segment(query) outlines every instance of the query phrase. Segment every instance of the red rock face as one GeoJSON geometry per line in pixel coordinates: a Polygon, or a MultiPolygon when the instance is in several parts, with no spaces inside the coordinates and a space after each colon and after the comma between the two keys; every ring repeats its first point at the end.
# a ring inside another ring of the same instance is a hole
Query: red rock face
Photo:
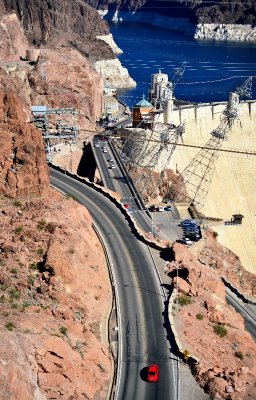
{"type": "MultiPolygon", "coordinates": [[[[199,359],[199,362],[193,370],[195,376],[201,387],[215,399],[239,400],[256,397],[255,385],[256,381],[256,344],[244,328],[243,317],[226,304],[224,285],[219,275],[225,276],[225,269],[218,267],[213,268],[216,264],[220,266],[223,255],[227,249],[217,243],[209,231],[205,240],[206,245],[197,258],[184,246],[180,244],[173,244],[173,260],[169,265],[170,275],[175,285],[177,280],[176,275],[177,267],[179,272],[178,284],[179,290],[179,296],[188,296],[182,299],[189,299],[186,305],[176,307],[174,311],[174,320],[179,339],[183,348],[199,359]]],[[[234,254],[229,254],[230,258],[229,268],[235,277],[238,272],[236,267],[238,261],[234,254]]],[[[252,293],[250,286],[254,282],[247,282],[246,291],[252,293]]],[[[242,291],[243,287],[240,285],[238,290],[242,291]]],[[[237,276],[241,276],[241,268],[237,276]]]]}
{"type": "Polygon", "coordinates": [[[26,118],[21,101],[15,93],[0,89],[0,130],[1,128],[0,141],[1,153],[0,157],[1,173],[0,194],[6,196],[13,198],[26,198],[29,200],[37,198],[44,198],[47,194],[49,190],[49,184],[48,169],[45,158],[44,147],[40,133],[33,125],[26,122],[26,118]]]}
{"type": "Polygon", "coordinates": [[[47,45],[52,47],[61,43],[78,49],[85,57],[97,60],[105,57],[108,59],[114,58],[114,54],[108,45],[102,41],[97,40],[95,36],[108,34],[109,30],[106,22],[102,20],[97,11],[92,8],[80,0],[68,1],[70,0],[48,0],[47,2],[42,0],[5,0],[5,10],[0,9],[0,13],[16,14],[19,19],[31,46],[47,45]]]}
{"type": "Polygon", "coordinates": [[[25,400],[61,398],[70,399],[96,398],[100,400],[106,399],[111,369],[110,356],[108,350],[106,324],[111,304],[111,291],[103,251],[91,226],[92,221],[86,209],[72,200],[66,199],[58,193],[50,192],[47,200],[41,202],[10,204],[1,207],[0,231],[0,300],[1,304],[0,325],[0,398],[19,399],[25,400]]]}

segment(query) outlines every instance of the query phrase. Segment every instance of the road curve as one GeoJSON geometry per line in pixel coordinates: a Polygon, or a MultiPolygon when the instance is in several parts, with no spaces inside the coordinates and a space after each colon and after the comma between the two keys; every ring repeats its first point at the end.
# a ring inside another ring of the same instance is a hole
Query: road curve
{"type": "Polygon", "coordinates": [[[116,399],[121,400],[174,400],[178,400],[177,384],[176,361],[173,361],[166,335],[162,313],[164,297],[155,273],[153,265],[147,247],[134,237],[124,216],[118,208],[102,195],[86,185],[59,172],[51,169],[50,174],[52,184],[64,192],[74,196],[79,202],[87,207],[95,223],[99,228],[104,241],[109,251],[114,268],[117,286],[117,292],[121,313],[121,326],[119,326],[119,340],[121,340],[120,357],[120,373],[118,377],[118,383],[116,399]],[[150,363],[159,363],[159,380],[155,383],[149,383],[144,380],[142,370],[150,363]]]}

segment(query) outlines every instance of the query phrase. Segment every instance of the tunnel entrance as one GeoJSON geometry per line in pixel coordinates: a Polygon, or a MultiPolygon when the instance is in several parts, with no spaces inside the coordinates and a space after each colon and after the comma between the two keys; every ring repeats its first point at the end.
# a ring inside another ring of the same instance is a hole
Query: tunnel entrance
{"type": "Polygon", "coordinates": [[[77,174],[82,177],[88,178],[91,182],[95,182],[100,183],[102,183],[97,180],[96,176],[96,172],[97,166],[94,157],[90,142],[87,144],[84,143],[83,152],[83,154],[79,163],[77,171],[77,174]]]}

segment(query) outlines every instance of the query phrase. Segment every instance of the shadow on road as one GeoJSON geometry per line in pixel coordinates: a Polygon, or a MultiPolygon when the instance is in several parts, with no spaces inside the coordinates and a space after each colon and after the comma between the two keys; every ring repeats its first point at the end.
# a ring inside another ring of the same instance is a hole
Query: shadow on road
{"type": "Polygon", "coordinates": [[[145,367],[141,369],[140,373],[140,377],[143,381],[147,382],[147,372],[148,368],[146,367],[145,367]]]}

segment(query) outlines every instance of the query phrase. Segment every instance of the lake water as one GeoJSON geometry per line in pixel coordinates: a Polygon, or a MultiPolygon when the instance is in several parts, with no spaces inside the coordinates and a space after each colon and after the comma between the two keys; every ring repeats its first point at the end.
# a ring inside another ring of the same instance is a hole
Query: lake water
{"type": "Polygon", "coordinates": [[[227,101],[228,93],[244,82],[249,76],[253,76],[253,99],[256,99],[256,44],[231,42],[197,41],[178,32],[152,26],[148,24],[127,22],[117,23],[109,22],[110,29],[117,44],[124,52],[119,58],[123,66],[127,68],[131,76],[137,83],[137,88],[119,93],[119,98],[131,106],[141,99],[144,93],[147,98],[151,74],[161,71],[168,74],[170,81],[173,76],[173,70],[180,66],[182,62],[187,61],[187,66],[182,79],[176,86],[174,93],[176,98],[194,102],[227,101]]]}

